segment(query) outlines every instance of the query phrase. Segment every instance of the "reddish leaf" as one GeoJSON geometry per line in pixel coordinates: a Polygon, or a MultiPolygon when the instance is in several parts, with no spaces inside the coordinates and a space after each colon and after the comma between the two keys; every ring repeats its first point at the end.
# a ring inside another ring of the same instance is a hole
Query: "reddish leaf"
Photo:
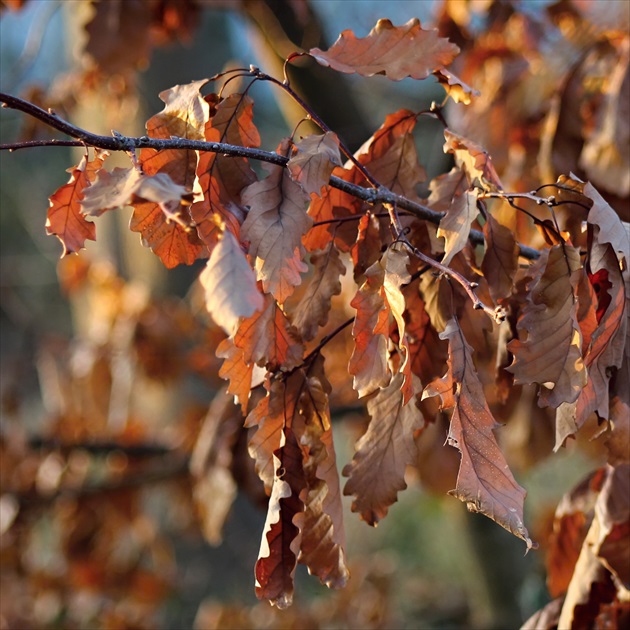
{"type": "Polygon", "coordinates": [[[63,245],[63,251],[62,256],[77,252],[84,247],[87,239],[92,240],[96,239],[95,226],[92,222],[86,220],[82,213],[81,203],[88,188],[95,179],[101,168],[107,153],[97,153],[92,161],[88,162],[85,156],[78,165],[68,170],[72,175],[69,182],[60,188],[50,197],[46,223],[46,234],[57,236],[63,245]]]}
{"type": "MultiPolygon", "coordinates": [[[[264,180],[250,185],[243,191],[242,200],[250,209],[242,227],[242,239],[250,242],[250,254],[255,260],[255,267],[258,279],[262,281],[265,292],[269,292],[282,304],[301,281],[300,274],[308,269],[302,261],[303,252],[302,237],[311,225],[312,221],[306,213],[306,198],[302,190],[290,177],[285,168],[273,164],[268,168],[270,175],[264,180]]],[[[278,149],[278,153],[286,153],[288,145],[286,139],[278,149]]]]}
{"type": "Polygon", "coordinates": [[[318,328],[326,324],[331,306],[331,300],[334,295],[338,295],[341,291],[340,275],[345,275],[346,269],[339,257],[338,250],[331,244],[325,251],[313,253],[311,257],[311,263],[314,269],[313,275],[306,289],[299,302],[293,310],[292,322],[303,341],[310,341],[316,336],[318,328]]]}
{"type": "MultiPolygon", "coordinates": [[[[245,213],[241,206],[241,190],[256,181],[256,175],[245,158],[228,157],[209,152],[201,152],[197,168],[198,184],[196,190],[203,194],[203,199],[193,204],[191,214],[197,225],[197,229],[201,239],[211,250],[219,235],[217,219],[220,219],[233,234],[238,237],[245,213]]],[[[206,125],[204,135],[205,140],[209,142],[226,142],[234,145],[254,148],[260,146],[260,137],[253,121],[253,101],[249,96],[241,94],[232,94],[216,105],[216,113],[206,125]]]]}
{"type": "Polygon", "coordinates": [[[421,28],[419,20],[414,18],[401,27],[394,26],[388,19],[380,19],[366,38],[358,38],[349,30],[344,30],[333,46],[327,52],[316,48],[310,50],[310,54],[321,64],[345,73],[357,73],[363,76],[372,76],[376,74],[384,74],[389,79],[397,81],[407,77],[418,79],[424,79],[432,72],[450,64],[459,52],[459,48],[444,38],[440,38],[436,29],[426,30],[421,28]]]}
{"type": "Polygon", "coordinates": [[[481,267],[483,273],[488,283],[490,293],[495,304],[510,295],[518,266],[519,248],[511,230],[499,223],[491,214],[487,213],[483,229],[486,242],[486,249],[481,267]]]}
{"type": "Polygon", "coordinates": [[[293,596],[293,580],[301,538],[300,529],[293,523],[303,512],[304,506],[299,497],[305,484],[300,450],[292,430],[287,427],[283,432],[280,447],[274,453],[274,479],[258,559],[255,566],[256,594],[259,599],[265,599],[280,609],[285,609],[291,605],[293,596]]]}
{"type": "Polygon", "coordinates": [[[272,297],[266,293],[263,308],[250,317],[242,320],[237,332],[234,337],[234,344],[244,352],[243,358],[246,364],[255,363],[270,370],[275,370],[281,367],[287,369],[294,367],[302,360],[303,346],[299,341],[296,331],[290,324],[286,316],[272,297]]]}
{"type": "Polygon", "coordinates": [[[339,588],[345,586],[349,575],[345,560],[345,537],[342,506],[328,399],[330,387],[323,370],[323,360],[320,356],[309,370],[301,398],[301,414],[293,419],[294,429],[302,451],[306,486],[301,495],[305,508],[299,561],[307,565],[309,572],[315,575],[328,587],[339,588]]]}
{"type": "Polygon", "coordinates": [[[451,319],[440,337],[449,341],[448,372],[442,379],[438,379],[427,386],[422,397],[439,395],[445,408],[454,407],[448,438],[449,443],[461,452],[461,461],[456,487],[451,493],[466,504],[470,511],[481,512],[527,543],[527,549],[534,547],[523,521],[523,505],[526,494],[525,490],[517,484],[497,443],[493,430],[499,426],[488,408],[481,383],[474,366],[471,347],[466,342],[456,319],[451,319]]]}
{"type": "Polygon", "coordinates": [[[214,248],[206,266],[200,277],[200,281],[205,291],[206,308],[215,321],[219,325],[231,336],[235,334],[239,326],[240,318],[248,318],[263,307],[263,298],[258,290],[254,274],[238,242],[231,232],[225,231],[218,245],[214,248]]]}
{"type": "Polygon", "coordinates": [[[380,252],[381,238],[378,218],[371,214],[366,214],[359,220],[357,239],[351,250],[351,253],[354,264],[354,280],[359,286],[363,283],[366,270],[380,258],[380,252]]]}
{"type": "Polygon", "coordinates": [[[575,291],[579,278],[580,262],[579,253],[574,247],[557,245],[549,250],[544,250],[538,261],[532,265],[532,280],[528,286],[529,290],[527,302],[517,324],[519,339],[512,340],[508,345],[508,350],[514,354],[514,360],[508,370],[514,374],[516,383],[538,383],[543,385],[540,395],[541,406],[549,405],[557,408],[563,402],[573,403],[577,399],[587,380],[581,351],[582,339],[576,316],[575,291]]]}
{"type": "Polygon", "coordinates": [[[295,153],[288,162],[287,167],[293,180],[300,184],[301,188],[308,194],[314,193],[320,196],[322,187],[327,185],[333,170],[335,166],[342,166],[339,148],[339,141],[336,135],[330,131],[322,135],[311,135],[298,142],[294,145],[295,153]]]}
{"type": "MultiPolygon", "coordinates": [[[[367,431],[358,441],[352,462],[344,468],[343,475],[349,477],[344,489],[344,495],[355,495],[351,511],[358,512],[366,522],[373,526],[386,516],[388,509],[397,499],[397,493],[407,487],[404,479],[405,467],[417,460],[417,450],[413,435],[424,426],[425,421],[420,411],[414,402],[404,403],[401,390],[404,376],[400,373],[394,376],[388,387],[379,389],[375,396],[368,401],[367,407],[371,420],[367,431]]],[[[414,388],[417,393],[422,385],[415,379],[414,388]]]]}

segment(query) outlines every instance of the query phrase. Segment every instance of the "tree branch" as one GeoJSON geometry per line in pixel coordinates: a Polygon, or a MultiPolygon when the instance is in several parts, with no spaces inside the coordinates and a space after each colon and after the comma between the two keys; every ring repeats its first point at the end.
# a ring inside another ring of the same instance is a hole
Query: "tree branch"
{"type": "MultiPolygon", "coordinates": [[[[6,143],[0,144],[0,150],[14,151],[19,149],[37,146],[87,146],[112,151],[132,152],[138,149],[148,148],[156,150],[175,149],[213,152],[232,157],[244,157],[285,167],[289,159],[277,153],[218,142],[210,142],[174,137],[170,139],[157,139],[146,136],[136,137],[123,136],[114,132],[112,136],[97,135],[76,126],[58,117],[53,111],[47,111],[23,99],[0,92],[0,101],[3,107],[20,111],[77,140],[73,143],[66,141],[45,141],[6,143]]],[[[384,187],[368,188],[353,184],[335,176],[331,176],[329,182],[331,186],[362,200],[371,205],[388,204],[410,212],[420,219],[439,225],[444,214],[433,210],[423,205],[396,194],[384,187]]],[[[539,252],[533,248],[519,244],[520,255],[526,259],[535,260],[540,256],[539,252]]],[[[482,233],[471,229],[469,237],[472,244],[483,245],[485,241],[482,233]]]]}

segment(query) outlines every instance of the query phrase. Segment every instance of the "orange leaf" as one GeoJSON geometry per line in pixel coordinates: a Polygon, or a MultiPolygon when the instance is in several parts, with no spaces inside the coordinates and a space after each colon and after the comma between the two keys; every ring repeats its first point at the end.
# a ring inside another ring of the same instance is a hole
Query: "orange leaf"
{"type": "MultiPolygon", "coordinates": [[[[308,269],[302,261],[303,252],[302,237],[313,223],[306,211],[307,198],[301,189],[291,178],[285,168],[277,165],[270,165],[268,169],[270,175],[262,181],[251,184],[242,192],[242,202],[251,207],[242,226],[242,240],[250,242],[250,254],[255,260],[255,267],[258,279],[262,281],[265,292],[269,292],[282,304],[301,281],[300,274],[308,269]]],[[[285,140],[278,148],[278,153],[286,153],[289,141],[285,140]]]]}
{"type": "Polygon", "coordinates": [[[387,19],[380,19],[366,38],[358,38],[349,30],[344,30],[333,46],[327,52],[316,48],[310,50],[310,54],[321,64],[345,73],[357,73],[363,76],[372,76],[376,74],[384,74],[387,78],[397,81],[407,77],[418,79],[424,79],[432,72],[450,64],[459,52],[459,48],[444,38],[440,38],[436,29],[426,30],[422,29],[419,20],[414,18],[402,26],[396,27],[387,19]]]}
{"type": "MultiPolygon", "coordinates": [[[[343,475],[349,477],[344,489],[344,495],[356,495],[352,505],[352,511],[359,512],[366,522],[373,525],[386,516],[388,509],[397,499],[397,493],[407,487],[404,478],[405,468],[417,459],[417,449],[413,435],[424,426],[425,420],[414,402],[405,404],[401,390],[404,376],[400,373],[395,376],[387,387],[379,389],[375,396],[368,401],[367,408],[371,419],[367,431],[358,441],[352,462],[344,468],[343,475]]],[[[414,387],[417,391],[421,386],[416,378],[414,387]]]]}
{"type": "Polygon", "coordinates": [[[457,320],[453,317],[440,337],[449,341],[448,373],[441,379],[437,379],[426,388],[423,397],[440,395],[443,407],[454,407],[448,438],[449,443],[461,452],[461,461],[455,490],[450,493],[465,503],[470,511],[481,512],[526,542],[528,550],[534,546],[523,523],[523,505],[526,494],[525,490],[516,483],[500,450],[493,432],[498,426],[487,405],[482,386],[474,366],[471,348],[464,338],[457,320]]]}
{"type": "Polygon", "coordinates": [[[234,337],[234,344],[244,352],[244,361],[248,364],[255,363],[270,370],[281,368],[290,369],[295,366],[302,360],[303,346],[299,341],[295,330],[290,324],[286,316],[271,296],[266,293],[263,308],[250,317],[242,320],[237,332],[234,337]]]}
{"type": "MultiPolygon", "coordinates": [[[[245,213],[241,206],[241,190],[256,181],[256,175],[245,158],[227,157],[209,152],[201,152],[197,169],[198,182],[196,189],[203,195],[203,199],[192,205],[191,212],[201,239],[210,249],[214,246],[220,233],[217,227],[217,217],[221,219],[227,228],[238,238],[245,213]]],[[[216,105],[216,113],[205,126],[204,139],[209,142],[226,142],[234,145],[254,148],[260,146],[260,137],[253,123],[253,101],[248,95],[232,94],[216,105]]]]}
{"type": "Polygon", "coordinates": [[[514,374],[516,383],[538,383],[543,385],[539,397],[540,405],[557,407],[564,402],[574,403],[588,380],[581,351],[582,339],[576,317],[575,290],[579,279],[580,261],[579,250],[567,245],[557,245],[549,250],[544,250],[540,258],[531,266],[532,279],[528,286],[529,292],[526,304],[517,324],[519,338],[508,343],[508,350],[514,354],[514,361],[507,369],[514,374]]]}
{"type": "Polygon", "coordinates": [[[238,329],[241,318],[248,318],[263,307],[263,299],[257,287],[254,274],[238,242],[231,232],[225,231],[218,245],[214,248],[206,266],[200,276],[200,281],[205,291],[206,308],[216,323],[224,329],[228,335],[233,336],[238,329]]]}
{"type": "Polygon", "coordinates": [[[298,142],[294,145],[295,153],[288,162],[287,167],[293,180],[298,183],[307,194],[313,193],[320,195],[322,187],[327,185],[333,170],[335,166],[341,166],[341,158],[339,150],[339,141],[336,135],[330,131],[322,135],[311,135],[298,142]]]}
{"type": "Polygon", "coordinates": [[[488,152],[484,150],[481,146],[465,137],[458,135],[447,129],[443,132],[446,140],[443,151],[452,153],[455,159],[456,165],[466,173],[468,181],[471,186],[478,182],[483,186],[491,190],[502,190],[503,188],[488,152]]]}
{"type": "Polygon", "coordinates": [[[219,376],[224,379],[229,380],[228,393],[233,394],[235,398],[241,406],[243,414],[247,413],[248,404],[252,382],[252,377],[255,363],[251,362],[249,364],[245,362],[243,350],[235,346],[232,340],[228,338],[223,340],[218,346],[216,352],[217,357],[225,359],[219,371],[219,376]]]}
{"type": "Polygon", "coordinates": [[[97,152],[94,159],[90,162],[84,157],[78,165],[68,170],[72,175],[68,183],[61,187],[50,197],[46,223],[46,234],[57,236],[63,246],[62,258],[68,254],[77,252],[84,247],[86,240],[96,240],[95,224],[86,220],[82,212],[81,202],[87,189],[95,179],[102,165],[107,154],[97,152]]]}

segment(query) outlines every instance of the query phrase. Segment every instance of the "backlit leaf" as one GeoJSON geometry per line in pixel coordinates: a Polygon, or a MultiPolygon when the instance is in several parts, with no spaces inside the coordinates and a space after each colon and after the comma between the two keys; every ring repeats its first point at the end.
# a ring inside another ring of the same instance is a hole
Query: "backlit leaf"
{"type": "Polygon", "coordinates": [[[254,274],[238,242],[231,232],[225,231],[218,245],[214,248],[206,266],[200,276],[200,281],[205,291],[206,308],[215,321],[231,336],[236,333],[241,318],[248,318],[263,307],[263,298],[258,290],[254,274]]]}
{"type": "Polygon", "coordinates": [[[380,19],[366,38],[357,38],[352,31],[346,29],[328,51],[323,51],[317,48],[311,49],[310,54],[321,64],[345,73],[357,73],[363,76],[372,76],[376,74],[384,74],[387,78],[397,81],[407,77],[424,80],[430,73],[451,63],[459,51],[458,47],[439,35],[436,29],[426,30],[422,29],[419,20],[415,18],[400,27],[395,26],[387,19],[380,19]]]}
{"type": "Polygon", "coordinates": [[[465,193],[454,198],[453,202],[440,222],[437,232],[437,237],[444,237],[446,242],[445,247],[445,254],[441,264],[449,265],[453,257],[467,244],[471,226],[478,214],[477,201],[476,193],[467,190],[465,193]]]}
{"type": "Polygon", "coordinates": [[[469,185],[474,185],[476,181],[485,188],[492,190],[502,190],[503,188],[488,152],[476,143],[447,129],[444,132],[445,140],[444,151],[454,154],[456,164],[460,169],[464,170],[468,178],[469,185]]]}
{"type": "Polygon", "coordinates": [[[441,379],[437,379],[426,388],[423,397],[439,395],[444,408],[454,407],[448,438],[449,443],[461,452],[461,460],[456,487],[451,493],[466,504],[470,511],[481,512],[526,542],[528,549],[534,547],[523,521],[523,504],[527,492],[514,480],[494,435],[494,430],[499,426],[489,410],[480,380],[474,366],[471,348],[464,338],[456,319],[451,319],[440,337],[449,341],[448,373],[441,379]]]}
{"type": "MultiPolygon", "coordinates": [[[[387,515],[388,509],[397,499],[398,492],[406,488],[404,476],[406,466],[416,461],[417,449],[413,435],[424,426],[425,421],[414,401],[404,404],[402,390],[404,376],[398,372],[387,387],[379,389],[375,396],[368,401],[367,408],[371,419],[367,431],[358,441],[352,462],[344,468],[343,474],[349,478],[344,488],[344,495],[354,495],[352,511],[359,512],[364,520],[372,526],[387,515]]],[[[416,380],[414,389],[419,390],[421,384],[416,380]]]]}
{"type": "MultiPolygon", "coordinates": [[[[242,227],[241,240],[250,242],[249,253],[255,261],[255,267],[258,279],[262,281],[265,292],[269,292],[282,304],[301,281],[300,274],[308,269],[302,260],[303,252],[302,238],[313,222],[306,212],[307,199],[304,192],[291,178],[284,167],[269,164],[269,176],[262,181],[251,184],[242,192],[242,202],[250,208],[242,227]]],[[[286,139],[278,149],[278,153],[286,153],[288,145],[286,139]]]]}
{"type": "Polygon", "coordinates": [[[98,152],[89,163],[85,156],[78,165],[68,170],[71,174],[69,182],[61,187],[50,197],[46,223],[46,234],[57,236],[63,246],[62,256],[77,252],[84,247],[86,240],[96,240],[95,225],[84,217],[81,205],[85,193],[96,178],[101,168],[107,154],[98,152]]]}
{"type": "Polygon", "coordinates": [[[295,153],[290,159],[287,166],[292,179],[298,183],[307,194],[313,193],[320,195],[322,187],[328,184],[330,177],[335,166],[342,166],[339,148],[339,141],[336,135],[330,131],[322,135],[311,135],[294,144],[295,153]]]}

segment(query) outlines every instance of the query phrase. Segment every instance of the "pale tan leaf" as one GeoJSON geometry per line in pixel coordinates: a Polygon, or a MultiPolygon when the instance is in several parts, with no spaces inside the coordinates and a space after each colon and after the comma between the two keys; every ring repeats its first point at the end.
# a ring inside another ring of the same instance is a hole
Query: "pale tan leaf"
{"type": "Polygon", "coordinates": [[[204,288],[206,307],[215,322],[225,330],[228,335],[233,336],[238,329],[241,318],[248,318],[263,307],[264,301],[257,287],[255,276],[238,242],[231,232],[225,231],[218,245],[214,248],[206,266],[200,276],[200,282],[204,288]]]}
{"type": "MultiPolygon", "coordinates": [[[[416,461],[417,451],[414,434],[424,426],[425,421],[414,401],[404,404],[401,389],[404,377],[400,372],[392,378],[388,386],[379,390],[374,397],[369,400],[367,406],[371,420],[366,433],[358,440],[352,462],[344,468],[343,475],[349,477],[344,489],[344,495],[355,495],[351,511],[358,512],[366,522],[373,526],[386,516],[388,509],[397,499],[398,492],[407,488],[404,478],[405,467],[416,461]]],[[[417,380],[415,386],[418,392],[422,387],[417,380]]]]}
{"type": "MultiPolygon", "coordinates": [[[[270,175],[262,181],[253,183],[242,192],[242,203],[251,207],[242,226],[241,239],[250,242],[249,254],[255,259],[255,267],[258,279],[262,281],[265,292],[269,292],[282,304],[301,281],[300,274],[308,269],[302,261],[304,250],[302,243],[302,237],[311,226],[312,220],[306,213],[307,198],[302,190],[292,179],[284,167],[273,165],[268,168],[270,175]]],[[[278,153],[287,153],[288,143],[286,139],[278,149],[278,153]]]]}
{"type": "Polygon", "coordinates": [[[441,264],[449,265],[453,257],[467,244],[471,226],[478,214],[477,199],[475,192],[467,190],[461,195],[454,198],[453,202],[440,222],[437,232],[437,236],[445,238],[445,254],[441,264]]]}
{"type": "Polygon", "coordinates": [[[327,185],[333,170],[337,166],[342,166],[339,148],[339,141],[335,133],[327,132],[322,135],[311,135],[294,144],[295,153],[288,162],[287,167],[293,180],[299,184],[305,192],[309,194],[314,193],[320,196],[322,187],[327,185]]]}
{"type": "Polygon", "coordinates": [[[333,46],[327,52],[316,48],[310,50],[310,54],[321,64],[345,73],[357,73],[363,76],[372,76],[376,74],[383,74],[389,79],[398,81],[404,78],[424,79],[432,72],[450,64],[459,52],[459,48],[444,38],[440,38],[436,29],[426,30],[422,29],[419,20],[415,18],[400,27],[395,26],[387,19],[380,19],[366,38],[358,38],[349,30],[344,30],[333,46]]]}

